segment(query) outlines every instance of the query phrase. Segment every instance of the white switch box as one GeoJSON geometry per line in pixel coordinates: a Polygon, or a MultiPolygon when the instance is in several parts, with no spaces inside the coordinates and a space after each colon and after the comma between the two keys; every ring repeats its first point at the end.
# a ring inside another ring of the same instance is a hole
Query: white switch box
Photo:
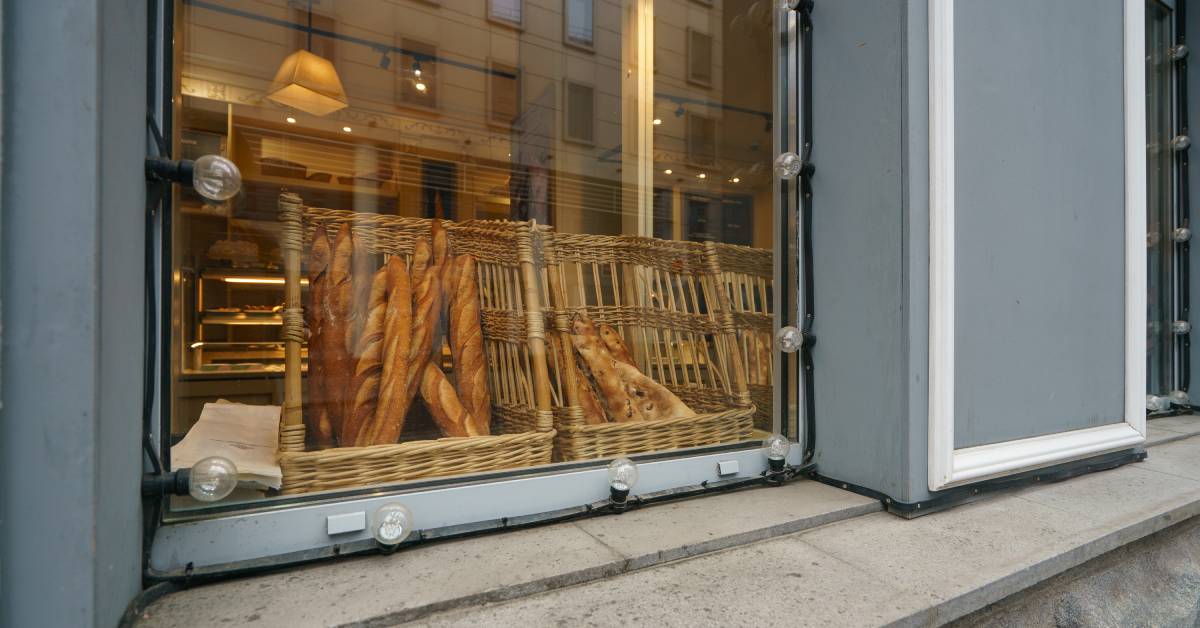
{"type": "Polygon", "coordinates": [[[718,476],[724,476],[735,475],[739,473],[740,469],[739,462],[736,460],[718,461],[718,476]]]}
{"type": "Polygon", "coordinates": [[[332,535],[348,533],[361,531],[366,529],[366,523],[365,510],[356,512],[346,513],[327,517],[327,535],[332,535]]]}

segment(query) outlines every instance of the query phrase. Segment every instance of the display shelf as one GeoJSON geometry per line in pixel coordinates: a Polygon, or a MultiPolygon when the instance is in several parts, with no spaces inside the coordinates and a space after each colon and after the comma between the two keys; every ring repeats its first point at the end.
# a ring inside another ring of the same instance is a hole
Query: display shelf
{"type": "Polygon", "coordinates": [[[234,314],[207,314],[201,316],[200,321],[201,325],[275,325],[277,326],[282,324],[282,318],[278,315],[264,316],[266,315],[248,315],[244,313],[234,314]]]}

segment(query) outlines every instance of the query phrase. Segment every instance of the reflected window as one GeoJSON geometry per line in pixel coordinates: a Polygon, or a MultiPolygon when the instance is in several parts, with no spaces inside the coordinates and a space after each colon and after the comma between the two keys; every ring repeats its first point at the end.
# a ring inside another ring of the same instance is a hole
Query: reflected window
{"type": "Polygon", "coordinates": [[[488,4],[489,18],[496,20],[513,24],[518,26],[522,24],[523,15],[522,4],[522,0],[489,0],[488,4]]]}
{"type": "Polygon", "coordinates": [[[706,86],[712,84],[712,49],[713,41],[711,36],[696,30],[688,29],[688,81],[706,86]]]}
{"type": "Polygon", "coordinates": [[[594,142],[595,124],[594,116],[595,108],[595,91],[592,86],[574,82],[568,80],[565,85],[566,98],[565,125],[565,138],[575,142],[590,144],[594,142]]]}
{"type": "Polygon", "coordinates": [[[593,14],[594,9],[593,0],[565,0],[566,41],[571,44],[588,48],[593,48],[593,14]]]}

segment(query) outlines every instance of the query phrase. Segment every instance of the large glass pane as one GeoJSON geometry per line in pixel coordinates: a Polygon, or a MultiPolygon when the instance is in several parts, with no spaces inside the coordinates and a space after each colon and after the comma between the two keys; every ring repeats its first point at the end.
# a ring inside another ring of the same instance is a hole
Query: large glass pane
{"type": "Polygon", "coordinates": [[[1174,389],[1173,358],[1174,335],[1171,327],[1174,317],[1174,243],[1173,132],[1173,63],[1170,53],[1172,42],[1171,12],[1155,0],[1149,0],[1147,4],[1146,27],[1147,66],[1146,70],[1148,167],[1147,173],[1148,265],[1147,391],[1149,395],[1165,396],[1174,389]]]}
{"type": "Polygon", "coordinates": [[[634,0],[523,2],[196,0],[176,4],[176,144],[183,155],[225,154],[239,166],[245,183],[236,198],[216,204],[182,191],[174,208],[174,342],[171,421],[175,461],[190,460],[234,439],[255,444],[281,463],[282,487],[269,469],[232,499],[258,500],[279,493],[307,493],[761,439],[775,427],[771,405],[773,67],[777,53],[772,3],[754,1],[634,0]]]}

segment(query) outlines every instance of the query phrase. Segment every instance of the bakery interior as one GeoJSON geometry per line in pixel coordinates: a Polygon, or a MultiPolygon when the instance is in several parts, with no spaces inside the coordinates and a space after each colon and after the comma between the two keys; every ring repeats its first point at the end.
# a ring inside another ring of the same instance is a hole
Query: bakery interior
{"type": "MultiPolygon", "coordinates": [[[[669,241],[716,242],[766,249],[772,247],[772,42],[767,35],[771,14],[767,0],[436,1],[432,0],[180,0],[175,8],[175,117],[172,138],[183,159],[218,153],[231,159],[242,172],[241,192],[219,204],[181,188],[173,210],[172,379],[171,438],[178,441],[197,420],[205,404],[220,400],[248,404],[282,405],[285,352],[281,334],[284,281],[278,205],[281,192],[297,192],[306,205],[365,213],[450,220],[532,220],[561,233],[645,236],[669,241]],[[319,98],[289,92],[287,72],[317,72],[319,98]],[[632,9],[649,5],[654,11],[649,21],[632,9]]],[[[409,420],[400,441],[439,438],[434,421],[409,420]]]]}

